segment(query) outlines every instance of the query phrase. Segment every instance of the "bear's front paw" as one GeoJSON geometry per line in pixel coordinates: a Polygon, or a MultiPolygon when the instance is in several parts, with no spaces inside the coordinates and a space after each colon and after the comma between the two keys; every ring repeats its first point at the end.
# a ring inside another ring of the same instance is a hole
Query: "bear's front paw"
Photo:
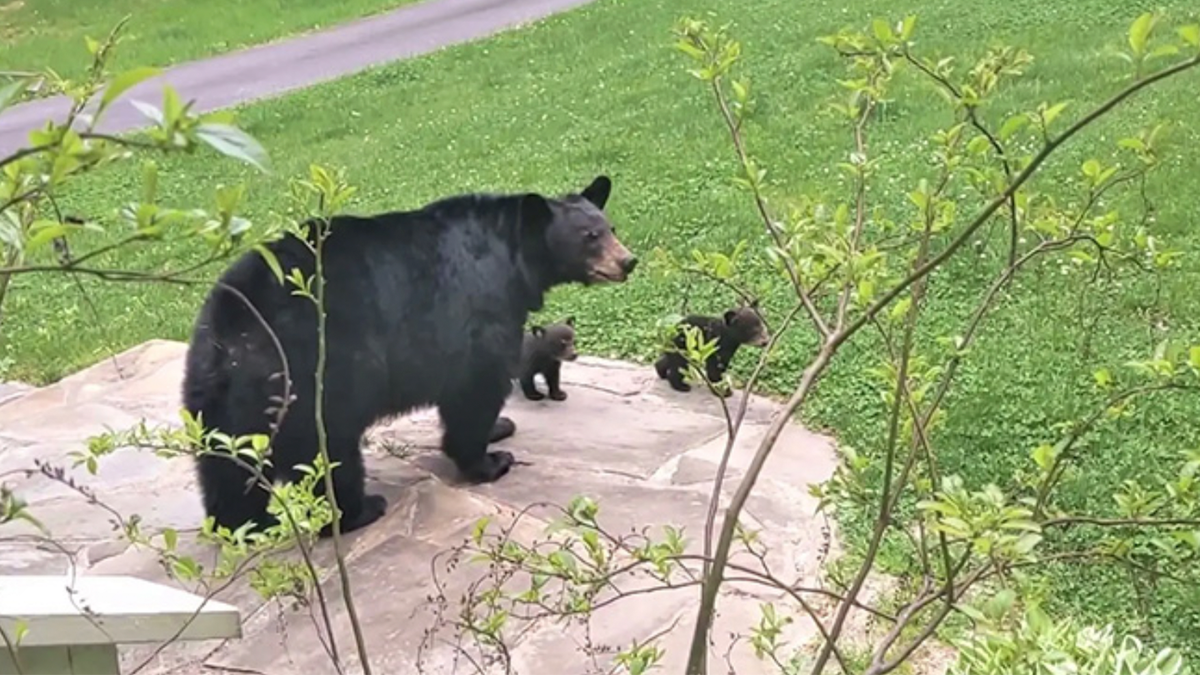
{"type": "Polygon", "coordinates": [[[527,399],[533,401],[540,401],[547,397],[540,392],[535,390],[525,391],[524,394],[527,399]]]}
{"type": "Polygon", "coordinates": [[[551,400],[556,401],[562,401],[566,400],[568,396],[566,392],[561,390],[550,392],[549,396],[551,400]]]}
{"type": "Polygon", "coordinates": [[[488,453],[476,464],[465,471],[466,477],[469,481],[477,483],[485,483],[494,482],[508,473],[515,461],[514,455],[506,451],[494,451],[488,453]]]}
{"type": "Polygon", "coordinates": [[[670,385],[675,391],[686,393],[691,391],[691,385],[683,382],[671,382],[670,385]]]}
{"type": "Polygon", "coordinates": [[[358,520],[358,528],[372,523],[387,513],[388,501],[386,497],[376,494],[365,494],[358,520]]]}

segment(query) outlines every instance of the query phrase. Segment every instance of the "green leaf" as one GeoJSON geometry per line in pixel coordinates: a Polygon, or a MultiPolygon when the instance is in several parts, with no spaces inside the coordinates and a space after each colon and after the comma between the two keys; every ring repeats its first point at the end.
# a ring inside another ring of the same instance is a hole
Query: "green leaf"
{"type": "Polygon", "coordinates": [[[1009,118],[1004,122],[999,131],[999,136],[1001,140],[1006,140],[1018,131],[1028,123],[1028,117],[1022,114],[1018,114],[1009,118]]]}
{"type": "Polygon", "coordinates": [[[1128,41],[1135,55],[1143,55],[1147,42],[1154,23],[1154,17],[1152,13],[1147,12],[1136,18],[1129,28],[1128,41]]]}
{"type": "Polygon", "coordinates": [[[157,125],[161,126],[164,121],[164,117],[162,111],[157,107],[151,104],[136,100],[129,101],[143,116],[152,121],[157,125]]]}
{"type": "Polygon", "coordinates": [[[113,79],[103,94],[97,110],[97,116],[122,94],[136,85],[160,72],[159,68],[147,67],[142,67],[124,72],[113,79]]]}
{"type": "Polygon", "coordinates": [[[1030,533],[1021,536],[1017,541],[1014,547],[1017,552],[1021,554],[1028,554],[1041,542],[1042,538],[1041,534],[1030,533]]]}
{"type": "Polygon", "coordinates": [[[872,29],[876,39],[885,44],[894,41],[895,37],[893,32],[887,21],[881,18],[875,18],[872,23],[872,29]]]}
{"type": "Polygon", "coordinates": [[[1149,58],[1157,58],[1165,56],[1170,56],[1177,55],[1180,50],[1176,45],[1170,44],[1161,44],[1153,49],[1149,54],[1149,58]]]}
{"type": "Polygon", "coordinates": [[[174,576],[178,579],[184,581],[188,581],[196,579],[200,576],[201,570],[196,561],[190,557],[183,557],[175,560],[172,565],[174,576]]]}
{"type": "Polygon", "coordinates": [[[1056,453],[1055,448],[1048,444],[1041,444],[1033,450],[1032,457],[1036,465],[1043,471],[1048,471],[1055,459],[1056,453]]]}
{"type": "Polygon", "coordinates": [[[1200,345],[1190,347],[1189,352],[1189,362],[1192,367],[1200,369],[1200,345]]]}
{"type": "Polygon", "coordinates": [[[973,137],[966,147],[968,151],[974,154],[978,154],[984,152],[990,147],[990,143],[987,137],[981,135],[973,137]]]}
{"type": "Polygon", "coordinates": [[[22,619],[16,619],[13,632],[13,640],[14,646],[19,646],[28,632],[29,628],[28,623],[22,619]]]}
{"type": "Polygon", "coordinates": [[[904,18],[901,25],[900,36],[901,40],[908,40],[913,33],[917,17],[914,15],[909,15],[904,18]]]}
{"type": "Polygon", "coordinates": [[[1200,47],[1200,24],[1189,24],[1178,28],[1177,33],[1188,45],[1195,47],[1200,47]]]}
{"type": "Polygon", "coordinates": [[[1043,114],[1044,126],[1049,127],[1053,122],[1065,109],[1069,103],[1065,101],[1054,105],[1047,109],[1043,114]]]}
{"type": "Polygon", "coordinates": [[[907,296],[896,303],[890,310],[890,319],[893,321],[898,321],[906,316],[912,304],[912,300],[911,296],[907,296]]]}
{"type": "Polygon", "coordinates": [[[1100,172],[1102,167],[1098,161],[1094,159],[1089,159],[1082,164],[1082,171],[1084,175],[1090,178],[1095,178],[1100,172]]]}
{"type": "Polygon", "coordinates": [[[162,531],[162,533],[164,544],[168,550],[173,550],[176,548],[177,540],[177,531],[172,528],[167,528],[162,531]]]}
{"type": "Polygon", "coordinates": [[[748,87],[743,83],[737,80],[731,80],[731,86],[736,98],[739,101],[746,101],[748,94],[748,87]]]}
{"type": "Polygon", "coordinates": [[[32,250],[50,243],[53,239],[63,236],[72,228],[67,224],[49,220],[42,220],[33,222],[30,228],[31,235],[27,240],[25,246],[26,250],[32,250]]]}
{"type": "Polygon", "coordinates": [[[284,274],[278,259],[274,253],[261,244],[257,244],[253,248],[262,256],[274,275],[278,281],[282,284],[284,280],[284,274]]]}
{"type": "Polygon", "coordinates": [[[490,517],[484,516],[477,520],[472,531],[472,540],[476,545],[480,544],[490,522],[490,517]]]}
{"type": "Polygon", "coordinates": [[[206,123],[199,125],[196,132],[198,138],[223,154],[246,162],[254,166],[264,173],[269,173],[270,160],[265,149],[250,135],[231,125],[206,123]]]}
{"type": "Polygon", "coordinates": [[[19,79],[0,88],[0,113],[9,105],[9,103],[13,100],[22,92],[28,84],[28,81],[24,79],[19,79]]]}

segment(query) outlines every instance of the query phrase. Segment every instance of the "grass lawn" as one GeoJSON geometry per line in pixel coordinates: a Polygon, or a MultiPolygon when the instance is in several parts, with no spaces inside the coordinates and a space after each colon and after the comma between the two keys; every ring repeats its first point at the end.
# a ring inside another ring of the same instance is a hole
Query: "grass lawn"
{"type": "Polygon", "coordinates": [[[166,66],[275,40],[409,4],[417,0],[342,0],[333,3],[320,0],[208,0],[199,3],[186,0],[0,0],[0,71],[25,71],[50,67],[64,77],[78,77],[85,71],[90,58],[85,46],[85,37],[102,40],[126,14],[132,17],[124,30],[121,48],[112,65],[115,70],[140,66],[166,66]]]}
{"type": "MultiPolygon", "coordinates": [[[[414,207],[444,194],[478,189],[555,191],[584,186],[596,172],[608,172],[616,181],[610,210],[627,244],[647,258],[657,245],[685,255],[694,247],[729,247],[744,237],[758,247],[764,240],[748,197],[732,185],[733,156],[713,105],[671,46],[669,30],[677,17],[715,12],[743,42],[757,97],[757,113],[747,130],[749,145],[771,171],[774,194],[845,190],[833,167],[852,147],[848,132],[820,111],[845,71],[815,38],[845,25],[859,26],[896,6],[883,0],[830,2],[702,0],[601,2],[530,29],[447,50],[246,108],[241,121],[272,151],[277,174],[259,178],[225,160],[209,156],[167,163],[159,190],[180,205],[196,205],[217,184],[248,177],[256,217],[287,209],[285,183],[312,162],[344,166],[359,189],[356,211],[414,207]]],[[[1147,279],[1097,293],[1082,313],[1073,286],[1057,285],[1058,268],[1034,269],[989,321],[950,398],[946,425],[935,438],[943,472],[961,472],[973,486],[995,480],[1006,486],[1036,444],[1057,439],[1050,426],[1092,411],[1091,370],[1146,356],[1163,335],[1200,342],[1200,267],[1192,257],[1157,288],[1147,279]],[[1074,341],[1081,318],[1098,320],[1088,355],[1074,341]]],[[[1074,101],[1065,116],[1076,116],[1120,87],[1126,66],[1103,50],[1124,40],[1126,25],[1144,7],[1136,2],[1014,0],[993,5],[913,0],[903,10],[917,14],[921,48],[971,58],[995,39],[1025,47],[1038,59],[1027,77],[1004,97],[1028,110],[1044,99],[1074,101]]],[[[96,319],[72,282],[48,276],[21,278],[10,299],[5,350],[15,377],[45,382],[151,337],[186,339],[204,288],[85,284],[102,318],[96,319]]],[[[1142,97],[1068,147],[1034,186],[1063,194],[1084,155],[1109,152],[1119,137],[1165,116],[1176,120],[1176,152],[1152,188],[1158,235],[1195,252],[1200,246],[1192,199],[1200,156],[1182,151],[1200,141],[1195,73],[1142,97]]],[[[575,315],[583,351],[643,359],[651,357],[655,321],[678,309],[689,288],[691,310],[719,311],[732,298],[714,289],[646,271],[622,287],[556,291],[546,316],[575,315]]],[[[1091,438],[1080,476],[1065,486],[1065,508],[1109,509],[1113,489],[1126,478],[1149,480],[1200,441],[1195,400],[1165,398],[1137,410],[1130,421],[1091,438]]],[[[1125,572],[1107,567],[1043,570],[1055,609],[1088,622],[1115,621],[1200,654],[1200,591],[1164,585],[1152,592],[1156,606],[1146,626],[1134,621],[1135,598],[1125,572]]],[[[884,176],[871,194],[877,204],[898,213],[917,178],[928,174],[928,135],[949,123],[949,113],[928,85],[906,75],[870,141],[884,176]]],[[[810,419],[869,455],[880,447],[882,405],[868,369],[879,364],[870,334],[841,353],[810,407],[810,419]]],[[[933,278],[924,338],[959,333],[1001,250],[999,237],[979,256],[966,255],[933,278]]],[[[136,197],[136,168],[84,182],[64,206],[83,213],[110,213],[118,200],[136,197]]],[[[785,341],[766,384],[776,392],[792,386],[811,349],[813,338],[801,328],[785,341]]],[[[111,265],[185,264],[197,250],[129,252],[111,265]]],[[[1164,8],[1180,13],[1196,6],[1188,0],[1164,0],[1164,8]]],[[[780,312],[787,295],[782,286],[767,306],[780,312]]],[[[851,534],[859,531],[853,513],[846,518],[851,534]]]]}

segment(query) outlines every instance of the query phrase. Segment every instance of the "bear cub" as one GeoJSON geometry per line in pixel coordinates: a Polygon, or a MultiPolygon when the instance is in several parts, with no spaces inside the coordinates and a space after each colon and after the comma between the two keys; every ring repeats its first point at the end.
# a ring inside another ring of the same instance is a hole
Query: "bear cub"
{"type": "MultiPolygon", "coordinates": [[[[686,348],[686,336],[683,330],[684,326],[694,326],[702,332],[704,341],[717,340],[716,349],[705,362],[705,375],[710,382],[719,382],[723,377],[739,347],[745,345],[762,348],[769,344],[769,334],[758,313],[758,303],[756,299],[748,305],[728,310],[720,317],[689,315],[678,324],[673,344],[677,350],[664,350],[655,367],[659,377],[668,381],[675,391],[689,392],[692,387],[683,380],[687,367],[687,360],[683,352],[686,348]]],[[[724,395],[728,397],[733,393],[727,390],[724,395]]]]}
{"type": "Polygon", "coordinates": [[[561,366],[564,361],[574,361],[578,355],[575,348],[574,316],[559,323],[542,326],[533,326],[530,331],[524,335],[518,377],[522,391],[527,399],[534,401],[543,400],[547,396],[538,390],[535,384],[535,376],[541,374],[546,382],[549,398],[554,401],[565,401],[568,395],[560,389],[560,374],[561,366]]]}

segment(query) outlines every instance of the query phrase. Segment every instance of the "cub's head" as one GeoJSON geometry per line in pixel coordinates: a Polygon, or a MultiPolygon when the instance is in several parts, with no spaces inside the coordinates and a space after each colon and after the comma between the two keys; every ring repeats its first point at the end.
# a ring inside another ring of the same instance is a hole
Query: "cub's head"
{"type": "Polygon", "coordinates": [[[606,176],[599,176],[579,193],[569,194],[559,199],[550,199],[534,194],[524,195],[522,205],[522,215],[524,227],[533,229],[540,237],[540,254],[548,258],[541,262],[551,270],[552,283],[566,283],[573,282],[586,284],[619,283],[626,281],[639,261],[617,238],[615,229],[605,214],[604,209],[612,188],[611,180],[606,176]]]}
{"type": "Polygon", "coordinates": [[[770,339],[766,326],[764,325],[758,312],[758,300],[753,300],[750,304],[726,311],[723,318],[729,335],[739,343],[756,347],[765,347],[770,339]]]}
{"type": "Polygon", "coordinates": [[[540,351],[545,354],[559,361],[575,361],[578,355],[575,349],[574,317],[568,317],[564,322],[544,326],[532,326],[531,332],[538,342],[540,351]]]}

